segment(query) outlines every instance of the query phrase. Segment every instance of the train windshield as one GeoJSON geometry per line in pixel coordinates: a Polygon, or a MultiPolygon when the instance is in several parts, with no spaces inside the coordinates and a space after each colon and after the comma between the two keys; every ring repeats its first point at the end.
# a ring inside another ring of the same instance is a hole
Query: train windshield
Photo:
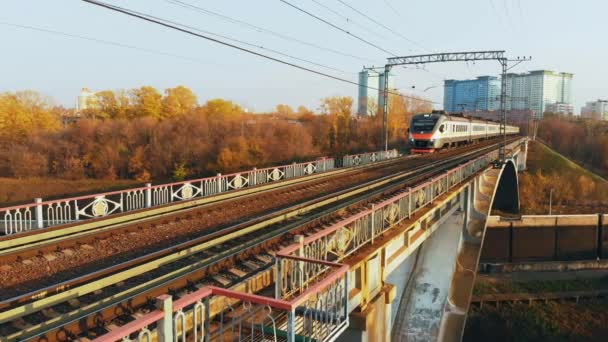
{"type": "Polygon", "coordinates": [[[412,131],[415,132],[432,132],[438,120],[438,118],[429,117],[423,116],[419,116],[421,117],[417,117],[413,118],[412,123],[412,131]]]}

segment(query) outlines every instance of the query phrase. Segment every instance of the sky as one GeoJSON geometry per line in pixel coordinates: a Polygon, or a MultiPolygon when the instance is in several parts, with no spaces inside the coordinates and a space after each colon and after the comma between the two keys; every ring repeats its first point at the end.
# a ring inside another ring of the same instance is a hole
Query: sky
{"type": "MultiPolygon", "coordinates": [[[[606,43],[608,2],[604,0],[423,0],[341,0],[386,27],[381,26],[349,8],[338,0],[285,0],[318,16],[370,43],[366,43],[315,19],[278,0],[179,0],[307,43],[330,49],[334,52],[291,41],[173,3],[169,0],[102,0],[108,3],[145,13],[210,33],[217,34],[274,50],[250,49],[296,64],[356,82],[358,72],[365,66],[383,66],[389,53],[403,56],[428,53],[485,50],[506,50],[509,57],[532,56],[532,61],[523,63],[510,70],[516,72],[543,69],[574,73],[574,99],[577,108],[592,100],[608,98],[608,68],[604,65],[608,57],[608,47],[606,43]],[[321,66],[279,55],[275,51],[310,61],[321,66]]],[[[134,88],[149,84],[161,90],[182,84],[193,89],[201,102],[215,98],[229,99],[253,111],[269,111],[279,103],[317,109],[322,98],[329,96],[357,96],[357,86],[293,68],[199,38],[76,0],[3,0],[0,12],[0,92],[32,89],[51,97],[59,104],[73,108],[81,88],[86,87],[96,90],[134,88]],[[43,32],[30,27],[96,39],[94,41],[43,32]]],[[[394,68],[396,87],[407,93],[425,97],[435,102],[435,108],[442,108],[443,79],[467,79],[482,75],[497,75],[501,70],[497,61],[471,63],[458,62],[428,65],[424,68],[394,68]]]]}

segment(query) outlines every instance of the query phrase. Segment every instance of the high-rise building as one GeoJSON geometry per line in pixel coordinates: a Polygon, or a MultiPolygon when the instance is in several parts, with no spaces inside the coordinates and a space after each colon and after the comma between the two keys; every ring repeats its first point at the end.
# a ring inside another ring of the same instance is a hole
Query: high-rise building
{"type": "MultiPolygon", "coordinates": [[[[369,116],[375,116],[383,105],[384,80],[385,72],[379,73],[365,69],[359,73],[359,83],[357,115],[362,117],[369,116]],[[377,82],[373,82],[373,80],[377,80],[377,82]]],[[[393,75],[389,73],[388,85],[389,91],[395,91],[394,80],[393,75]]]]}
{"type": "Polygon", "coordinates": [[[521,74],[508,73],[506,82],[507,86],[507,110],[517,109],[524,110],[532,110],[537,117],[542,117],[544,112],[550,109],[557,112],[572,113],[573,109],[572,82],[573,74],[560,72],[561,73],[545,70],[539,70],[521,74]]]}
{"type": "Polygon", "coordinates": [[[588,102],[581,110],[581,117],[599,120],[608,120],[608,100],[598,100],[596,101],[588,102]]]}
{"type": "Polygon", "coordinates": [[[558,103],[547,104],[545,110],[545,112],[571,116],[574,115],[574,106],[571,104],[558,102],[558,103]]]}
{"type": "Polygon", "coordinates": [[[473,80],[446,80],[444,83],[444,110],[451,112],[455,112],[464,111],[468,112],[479,111],[488,111],[497,110],[499,106],[499,101],[496,101],[500,95],[500,81],[497,77],[487,76],[480,76],[473,80]]]}

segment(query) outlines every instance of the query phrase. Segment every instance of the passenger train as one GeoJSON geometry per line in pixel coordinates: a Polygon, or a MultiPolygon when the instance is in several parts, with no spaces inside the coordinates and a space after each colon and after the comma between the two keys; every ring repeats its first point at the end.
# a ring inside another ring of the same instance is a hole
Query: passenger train
{"type": "MultiPolygon", "coordinates": [[[[412,153],[429,153],[438,150],[472,143],[496,137],[500,135],[500,123],[493,121],[472,118],[454,114],[450,115],[442,111],[433,111],[433,113],[415,115],[411,121],[409,133],[409,141],[412,148],[412,153]]],[[[519,127],[506,125],[506,135],[514,135],[519,133],[519,127]]]]}

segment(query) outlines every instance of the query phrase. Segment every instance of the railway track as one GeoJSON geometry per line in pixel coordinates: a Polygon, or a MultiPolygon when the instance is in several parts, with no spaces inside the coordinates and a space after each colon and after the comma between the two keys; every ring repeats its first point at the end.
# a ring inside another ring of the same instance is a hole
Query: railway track
{"type": "MultiPolygon", "coordinates": [[[[151,298],[166,292],[179,296],[206,285],[230,287],[265,271],[269,271],[273,263],[273,252],[292,242],[293,234],[315,232],[332,220],[338,220],[341,214],[364,207],[374,200],[380,200],[417,182],[478,155],[495,146],[491,145],[483,149],[478,146],[472,147],[474,152],[453,151],[448,155],[428,157],[402,171],[392,175],[382,175],[379,179],[364,182],[312,200],[304,200],[290,206],[280,208],[260,217],[219,228],[205,230],[197,236],[190,236],[170,247],[143,253],[135,258],[91,272],[86,269],[77,277],[26,293],[20,293],[2,301],[2,311],[0,315],[0,334],[10,340],[21,340],[46,334],[45,340],[71,340],[84,336],[95,336],[108,330],[108,322],[127,321],[152,308],[151,298]]],[[[391,167],[383,166],[393,172],[397,166],[403,169],[403,164],[397,163],[391,167]]]]}

